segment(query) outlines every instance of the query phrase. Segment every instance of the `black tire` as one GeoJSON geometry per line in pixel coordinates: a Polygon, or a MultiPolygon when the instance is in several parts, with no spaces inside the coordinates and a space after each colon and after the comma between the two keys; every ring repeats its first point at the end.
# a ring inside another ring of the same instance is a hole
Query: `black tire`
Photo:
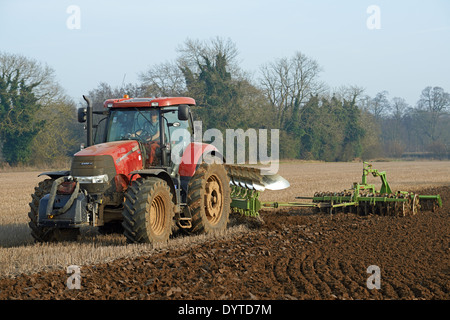
{"type": "Polygon", "coordinates": [[[119,221],[117,222],[110,222],[106,223],[103,225],[98,227],[98,230],[99,234],[103,235],[116,234],[123,234],[124,230],[121,222],[119,221]]]}
{"type": "Polygon", "coordinates": [[[203,163],[197,169],[194,175],[190,180],[188,185],[187,202],[192,218],[192,226],[188,231],[196,234],[200,233],[213,234],[220,233],[226,230],[231,209],[231,202],[229,180],[225,167],[220,164],[209,164],[203,163]]]}
{"type": "Polygon", "coordinates": [[[54,179],[46,179],[38,183],[40,184],[35,188],[35,192],[31,195],[33,200],[29,203],[30,209],[28,215],[30,219],[29,226],[31,230],[31,234],[36,242],[46,242],[69,241],[76,241],[79,234],[79,228],[58,228],[42,227],[38,226],[39,203],[42,197],[49,193],[53,184],[54,179]]]}
{"type": "Polygon", "coordinates": [[[133,182],[125,194],[125,200],[124,209],[122,213],[124,219],[122,223],[124,230],[124,234],[128,243],[163,243],[168,241],[172,232],[172,227],[174,223],[174,209],[173,196],[168,185],[164,180],[154,177],[140,178],[133,182]]]}

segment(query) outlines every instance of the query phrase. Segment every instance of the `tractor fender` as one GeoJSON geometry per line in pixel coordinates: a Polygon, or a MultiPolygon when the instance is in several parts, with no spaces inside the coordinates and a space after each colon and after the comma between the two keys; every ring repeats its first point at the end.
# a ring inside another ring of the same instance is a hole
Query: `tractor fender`
{"type": "Polygon", "coordinates": [[[180,176],[189,177],[193,176],[198,166],[203,160],[205,155],[210,155],[218,157],[222,159],[223,163],[226,163],[223,156],[216,147],[210,144],[201,143],[195,142],[191,142],[186,148],[181,159],[179,167],[178,172],[180,176]]]}
{"type": "MultiPolygon", "coordinates": [[[[175,201],[176,197],[176,189],[173,180],[167,171],[163,169],[143,169],[141,170],[137,170],[130,172],[130,180],[129,178],[130,184],[134,179],[134,175],[138,175],[141,177],[157,177],[166,181],[173,195],[175,201]]],[[[173,202],[176,203],[176,201],[173,202]]]]}
{"type": "Polygon", "coordinates": [[[70,171],[68,170],[62,170],[62,171],[44,172],[39,174],[38,177],[45,175],[46,175],[53,179],[56,179],[60,177],[68,176],[70,175],[70,171]]]}

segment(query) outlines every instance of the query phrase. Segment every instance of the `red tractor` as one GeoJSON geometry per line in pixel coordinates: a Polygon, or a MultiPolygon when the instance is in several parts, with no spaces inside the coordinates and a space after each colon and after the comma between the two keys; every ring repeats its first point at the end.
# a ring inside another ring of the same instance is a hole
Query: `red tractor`
{"type": "Polygon", "coordinates": [[[98,227],[101,233],[122,232],[129,243],[151,243],[168,241],[175,225],[194,233],[213,233],[225,230],[229,218],[231,201],[230,192],[230,179],[222,162],[223,157],[214,146],[185,139],[173,139],[175,130],[181,129],[193,135],[193,122],[190,107],[195,105],[194,99],[186,97],[144,98],[107,99],[104,103],[104,111],[93,111],[90,100],[86,97],[87,107],[78,110],[78,122],[87,122],[87,146],[73,156],[70,171],[42,172],[48,177],[35,188],[29,212],[31,234],[38,241],[56,241],[77,239],[80,226],[87,225],[98,227]],[[94,133],[93,113],[105,115],[106,130],[94,133]],[[201,160],[214,159],[213,163],[201,160]]]}

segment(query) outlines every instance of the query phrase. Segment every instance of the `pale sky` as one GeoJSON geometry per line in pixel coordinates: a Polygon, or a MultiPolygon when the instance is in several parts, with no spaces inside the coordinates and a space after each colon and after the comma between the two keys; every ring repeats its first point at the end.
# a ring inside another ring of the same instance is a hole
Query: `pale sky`
{"type": "Polygon", "coordinates": [[[0,51],[20,54],[47,64],[55,70],[58,82],[75,101],[81,101],[81,96],[105,81],[114,87],[121,85],[124,78],[126,83],[138,83],[138,73],[153,65],[174,60],[177,56],[176,48],[188,38],[206,40],[217,36],[232,39],[239,51],[240,68],[257,76],[260,65],[279,58],[292,56],[299,51],[316,60],[324,68],[320,78],[332,88],[347,85],[355,85],[365,88],[370,97],[384,90],[389,91],[389,98],[401,97],[414,106],[425,86],[439,86],[450,92],[450,0],[412,1],[350,0],[346,1],[318,0],[314,1],[284,0],[239,0],[217,1],[213,0],[163,1],[118,0],[114,1],[56,0],[52,1],[0,0],[0,51]],[[79,29],[69,29],[66,21],[74,22],[67,10],[72,4],[79,8],[79,29]],[[367,9],[373,5],[379,9],[379,17],[367,9]],[[367,20],[376,29],[368,29],[367,20]]]}

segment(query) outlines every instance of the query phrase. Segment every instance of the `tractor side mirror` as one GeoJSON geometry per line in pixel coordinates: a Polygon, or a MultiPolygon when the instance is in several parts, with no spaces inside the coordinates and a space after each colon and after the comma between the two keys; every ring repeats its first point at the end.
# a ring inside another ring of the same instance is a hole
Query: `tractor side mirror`
{"type": "Polygon", "coordinates": [[[87,109],[85,108],[79,108],[78,111],[78,122],[82,123],[86,122],[87,113],[87,109]]]}
{"type": "Polygon", "coordinates": [[[185,121],[189,119],[189,106],[187,105],[179,105],[178,108],[178,120],[183,121],[185,121]]]}

